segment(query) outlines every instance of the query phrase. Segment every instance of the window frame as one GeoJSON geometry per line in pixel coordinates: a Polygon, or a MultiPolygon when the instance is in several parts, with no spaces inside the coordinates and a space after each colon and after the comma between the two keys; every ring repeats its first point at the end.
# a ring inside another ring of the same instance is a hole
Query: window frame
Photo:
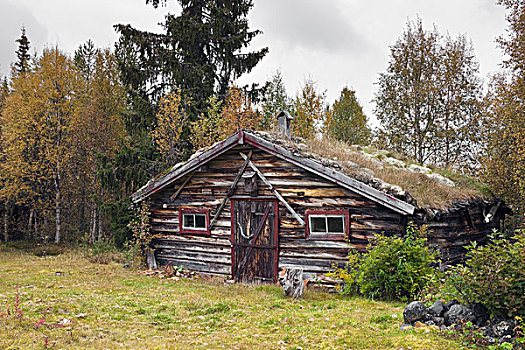
{"type": "Polygon", "coordinates": [[[306,225],[305,230],[305,239],[318,239],[341,240],[345,240],[350,239],[350,210],[306,210],[305,220],[306,225]],[[344,228],[342,233],[325,233],[311,232],[310,230],[311,224],[310,219],[313,217],[324,217],[326,218],[335,216],[338,217],[343,217],[344,228]]]}
{"type": "Polygon", "coordinates": [[[182,235],[183,233],[188,234],[194,234],[207,235],[207,236],[211,235],[210,224],[210,214],[209,216],[210,210],[208,209],[186,208],[180,208],[179,211],[179,231],[182,235]],[[184,214],[205,214],[205,223],[206,227],[202,229],[194,228],[183,228],[183,218],[184,214]]]}

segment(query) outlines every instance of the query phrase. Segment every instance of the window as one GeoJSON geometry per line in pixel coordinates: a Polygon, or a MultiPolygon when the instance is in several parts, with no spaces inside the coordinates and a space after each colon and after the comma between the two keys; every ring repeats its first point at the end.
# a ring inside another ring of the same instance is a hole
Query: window
{"type": "Polygon", "coordinates": [[[306,238],[313,239],[321,238],[326,239],[345,240],[349,235],[350,222],[349,217],[349,211],[306,211],[306,238]]]}
{"type": "Polygon", "coordinates": [[[180,209],[179,213],[180,233],[186,233],[203,234],[210,235],[209,224],[209,209],[180,209]]]}

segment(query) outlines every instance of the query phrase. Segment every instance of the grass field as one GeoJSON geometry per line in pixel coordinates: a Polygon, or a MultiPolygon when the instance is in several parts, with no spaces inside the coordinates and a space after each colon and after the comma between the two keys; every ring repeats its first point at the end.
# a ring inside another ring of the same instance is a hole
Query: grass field
{"type": "Polygon", "coordinates": [[[124,269],[121,264],[94,264],[85,259],[82,251],[67,251],[57,256],[38,257],[28,252],[19,252],[0,248],[0,349],[195,349],[259,349],[439,349],[459,349],[460,344],[433,334],[400,331],[403,305],[356,298],[346,298],[314,290],[307,290],[302,301],[286,300],[277,286],[228,285],[220,281],[192,280],[171,280],[147,277],[139,274],[137,269],[124,269]]]}

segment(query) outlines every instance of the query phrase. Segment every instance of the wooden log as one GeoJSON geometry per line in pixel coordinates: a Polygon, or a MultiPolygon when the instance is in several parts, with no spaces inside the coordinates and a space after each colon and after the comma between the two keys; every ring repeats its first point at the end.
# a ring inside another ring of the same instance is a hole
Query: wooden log
{"type": "Polygon", "coordinates": [[[222,201],[217,211],[210,224],[210,229],[214,227],[213,226],[217,220],[228,199],[229,198],[230,198],[241,177],[249,163],[252,155],[252,150],[250,150],[250,151],[244,162],[244,163],[239,171],[226,195],[222,201]]]}
{"type": "Polygon", "coordinates": [[[170,198],[170,202],[173,202],[178,196],[184,188],[189,182],[195,173],[195,171],[193,171],[179,188],[170,198]]]}
{"type": "MultiPolygon", "coordinates": [[[[248,163],[252,169],[256,172],[263,182],[272,190],[275,195],[284,205],[300,223],[303,226],[305,226],[305,222],[286,201],[280,194],[273,186],[265,177],[259,169],[250,161],[248,163]]],[[[245,159],[247,159],[247,156],[242,153],[241,152],[241,156],[245,159]]]]}

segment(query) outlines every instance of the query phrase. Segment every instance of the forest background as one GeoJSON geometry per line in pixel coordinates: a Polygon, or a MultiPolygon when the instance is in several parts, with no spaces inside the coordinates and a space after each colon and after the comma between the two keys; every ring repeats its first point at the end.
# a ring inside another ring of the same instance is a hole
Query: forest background
{"type": "MultiPolygon", "coordinates": [[[[167,15],[161,33],[144,32],[129,25],[115,25],[120,37],[114,48],[98,48],[89,40],[70,55],[54,45],[32,56],[30,40],[22,27],[10,76],[3,78],[0,90],[0,200],[3,239],[82,242],[111,241],[119,247],[132,237],[128,225],[133,214],[129,196],[149,179],[177,162],[187,159],[193,151],[212,144],[242,128],[268,130],[274,128],[276,112],[287,109],[293,116],[293,134],[305,138],[329,138],[403,153],[422,164],[442,167],[477,178],[511,206],[519,220],[524,213],[525,107],[525,6],[520,0],[499,0],[507,10],[508,31],[497,40],[504,56],[500,72],[489,77],[481,77],[471,41],[465,35],[453,36],[440,33],[438,29],[426,30],[420,18],[408,20],[402,35],[391,45],[388,65],[379,76],[374,111],[382,125],[372,129],[354,90],[346,86],[333,104],[327,103],[326,94],[312,78],[306,78],[296,96],[289,96],[283,84],[283,72],[277,71],[268,81],[240,87],[235,82],[262,61],[270,48],[250,51],[250,42],[263,33],[250,28],[247,17],[254,4],[249,0],[178,0],[182,13],[167,15]]],[[[153,7],[164,6],[163,0],[145,0],[153,7]]]]}

